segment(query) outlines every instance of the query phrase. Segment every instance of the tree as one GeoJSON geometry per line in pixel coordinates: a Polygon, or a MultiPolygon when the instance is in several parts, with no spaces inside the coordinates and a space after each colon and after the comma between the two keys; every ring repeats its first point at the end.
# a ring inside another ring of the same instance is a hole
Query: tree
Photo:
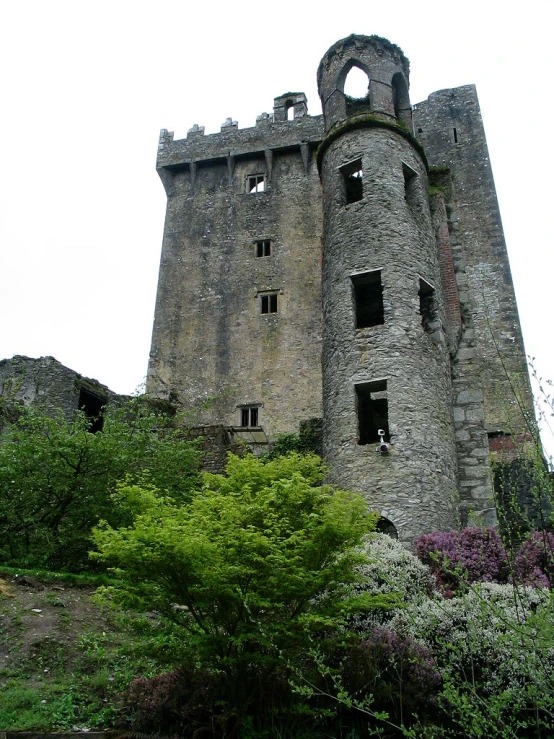
{"type": "Polygon", "coordinates": [[[156,484],[168,495],[179,501],[185,501],[197,479],[198,455],[195,443],[187,439],[183,431],[176,428],[170,416],[155,407],[144,398],[134,398],[121,406],[107,409],[102,431],[91,433],[89,420],[80,412],[70,421],[60,415],[52,418],[31,407],[22,409],[18,417],[6,426],[0,438],[0,561],[11,564],[76,569],[89,566],[90,530],[102,518],[117,526],[128,520],[128,513],[114,505],[111,495],[115,490],[117,481],[126,477],[131,481],[147,479],[156,484]]]}
{"type": "Polygon", "coordinates": [[[324,472],[320,459],[314,455],[289,454],[267,462],[250,456],[241,459],[230,455],[226,476],[205,474],[203,487],[196,490],[189,505],[180,506],[150,485],[121,485],[115,495],[119,506],[123,500],[136,513],[131,526],[117,529],[104,522],[93,532],[99,560],[116,565],[119,576],[125,579],[127,592],[146,610],[158,610],[170,616],[183,630],[184,659],[192,659],[199,669],[204,668],[223,676],[226,698],[238,723],[243,722],[249,708],[256,703],[271,676],[288,664],[298,663],[309,649],[313,636],[334,632],[356,600],[367,601],[367,595],[353,596],[349,585],[357,578],[356,567],[362,557],[356,547],[375,524],[376,516],[367,512],[363,498],[321,484],[324,472]]]}

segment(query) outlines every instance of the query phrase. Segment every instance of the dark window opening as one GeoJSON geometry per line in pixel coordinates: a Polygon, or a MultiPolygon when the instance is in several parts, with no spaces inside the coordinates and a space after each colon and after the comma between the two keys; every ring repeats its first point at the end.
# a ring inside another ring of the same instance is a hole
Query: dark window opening
{"type": "Polygon", "coordinates": [[[419,310],[421,317],[421,325],[427,333],[433,333],[439,327],[438,318],[438,313],[436,301],[436,296],[434,288],[424,280],[420,278],[419,283],[419,310]]]}
{"type": "Polygon", "coordinates": [[[380,517],[376,525],[375,530],[376,532],[385,534],[394,539],[398,539],[398,533],[396,528],[392,522],[384,517],[380,517]]]}
{"type": "Polygon", "coordinates": [[[383,288],[381,280],[381,270],[376,270],[359,275],[351,276],[353,286],[356,328],[364,328],[384,324],[383,288]]]}
{"type": "Polygon", "coordinates": [[[86,417],[90,422],[89,432],[96,433],[102,430],[104,420],[102,414],[103,409],[106,403],[106,399],[97,395],[82,387],[80,389],[78,406],[84,413],[86,417]]]}
{"type": "Polygon", "coordinates": [[[245,407],[241,409],[241,427],[259,427],[259,407],[245,407]]]}
{"type": "Polygon", "coordinates": [[[390,441],[388,419],[387,380],[381,380],[355,385],[358,421],[358,445],[366,445],[372,443],[379,443],[380,439],[379,430],[384,431],[384,441],[390,441]]]}
{"type": "Polygon", "coordinates": [[[271,255],[271,246],[269,240],[264,240],[256,242],[256,253],[257,257],[267,257],[271,255]]]}
{"type": "Polygon", "coordinates": [[[404,180],[404,195],[406,203],[408,204],[410,208],[416,208],[418,201],[418,197],[417,192],[418,188],[417,177],[417,172],[407,165],[403,163],[402,165],[404,180]]]}
{"type": "Polygon", "coordinates": [[[277,294],[275,293],[262,295],[260,297],[261,314],[277,313],[277,294]]]}
{"type": "Polygon", "coordinates": [[[252,175],[247,178],[247,189],[248,193],[255,193],[264,192],[266,188],[266,180],[264,174],[260,174],[256,175],[252,175]]]}
{"type": "Polygon", "coordinates": [[[453,128],[453,131],[454,143],[458,143],[458,138],[457,129],[455,128],[453,128]]]}
{"type": "Polygon", "coordinates": [[[363,198],[363,178],[362,161],[359,159],[343,166],[340,171],[343,177],[345,190],[345,200],[346,204],[357,202],[363,198]]]}
{"type": "Polygon", "coordinates": [[[397,119],[412,129],[412,115],[407,82],[403,75],[398,72],[394,74],[391,82],[392,86],[392,98],[394,113],[397,119]]]}
{"type": "Polygon", "coordinates": [[[423,134],[423,130],[422,128],[418,128],[417,131],[417,132],[421,134],[422,132],[423,134]]]}

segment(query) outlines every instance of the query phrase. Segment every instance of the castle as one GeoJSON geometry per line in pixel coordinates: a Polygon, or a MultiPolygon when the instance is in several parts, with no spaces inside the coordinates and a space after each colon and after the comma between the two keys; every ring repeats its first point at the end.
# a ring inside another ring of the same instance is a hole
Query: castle
{"type": "Polygon", "coordinates": [[[171,398],[184,408],[211,399],[201,413],[201,423],[224,426],[228,433],[256,444],[274,440],[279,433],[296,432],[303,421],[323,418],[323,452],[332,483],[362,493],[389,529],[406,542],[425,531],[465,524],[472,512],[487,524],[495,521],[489,451],[516,456],[518,443],[527,443],[533,411],[523,343],[485,136],[474,85],[440,91],[412,107],[409,96],[409,62],[397,46],[380,37],[353,35],[334,44],[322,58],[316,77],[324,115],[309,116],[304,93],[289,93],[275,98],[273,114],[261,114],[252,128],[241,129],[229,118],[213,136],[195,124],[183,141],[162,129],[156,165],[167,194],[167,210],[147,387],[153,396],[171,398]],[[368,95],[357,100],[344,94],[345,79],[354,66],[368,75],[368,95]]]}

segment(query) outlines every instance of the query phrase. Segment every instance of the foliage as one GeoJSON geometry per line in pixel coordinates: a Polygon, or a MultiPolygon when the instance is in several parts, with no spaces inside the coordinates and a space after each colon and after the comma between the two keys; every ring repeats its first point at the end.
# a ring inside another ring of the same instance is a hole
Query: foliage
{"type": "Polygon", "coordinates": [[[293,452],[301,454],[321,454],[321,419],[314,418],[307,421],[301,422],[299,433],[279,434],[268,456],[271,459],[293,452]]]}
{"type": "Polygon", "coordinates": [[[420,536],[415,543],[415,551],[421,561],[428,565],[431,571],[435,575],[437,586],[443,594],[448,595],[458,591],[460,584],[478,582],[507,582],[509,573],[508,560],[501,538],[495,529],[471,527],[461,531],[437,532],[420,536]]]}
{"type": "Polygon", "coordinates": [[[441,682],[441,678],[429,649],[417,643],[409,636],[401,636],[390,630],[380,626],[374,626],[367,638],[352,648],[341,666],[342,676],[342,684],[352,699],[362,705],[364,700],[370,698],[371,704],[382,712],[386,711],[389,718],[398,725],[407,725],[416,714],[421,718],[426,714],[432,713],[436,710],[438,692],[441,682]]]}
{"type": "Polygon", "coordinates": [[[367,560],[359,569],[364,590],[375,593],[395,593],[399,595],[404,603],[417,601],[431,594],[434,589],[435,581],[427,566],[420,561],[415,555],[408,551],[402,543],[385,534],[375,533],[364,543],[364,550],[367,556],[367,560]]]}
{"type": "Polygon", "coordinates": [[[3,430],[0,441],[0,561],[7,564],[79,570],[86,567],[90,530],[102,517],[115,525],[126,522],[125,512],[114,507],[111,497],[117,481],[125,477],[135,481],[145,477],[178,500],[186,500],[195,481],[198,459],[195,444],[187,440],[168,415],[154,410],[145,399],[135,398],[122,406],[107,409],[102,432],[90,433],[90,421],[80,411],[72,421],[59,416],[51,419],[32,407],[22,408],[18,419],[3,430]]]}
{"type": "Polygon", "coordinates": [[[388,626],[401,635],[412,637],[430,649],[443,679],[443,688],[439,697],[440,711],[433,722],[436,727],[426,726],[421,735],[432,737],[541,737],[545,726],[554,729],[551,707],[554,703],[554,681],[551,676],[554,665],[554,640],[551,633],[554,622],[553,602],[549,591],[491,583],[479,583],[470,587],[465,594],[448,599],[438,596],[398,612],[388,626]]]}
{"type": "Polygon", "coordinates": [[[514,567],[514,577],[516,581],[541,588],[552,588],[554,581],[554,535],[546,531],[532,531],[522,545],[515,558],[514,567]]]}
{"type": "Polygon", "coordinates": [[[171,625],[160,618],[148,618],[131,613],[117,613],[112,610],[102,610],[91,602],[91,588],[72,588],[69,581],[58,577],[52,582],[42,579],[41,584],[45,589],[14,586],[0,590],[0,652],[3,658],[0,673],[0,731],[37,731],[70,730],[74,727],[103,729],[111,727],[122,717],[120,695],[133,679],[141,675],[151,675],[166,664],[172,650],[173,635],[171,625]],[[37,606],[40,613],[32,613],[30,605],[37,606]]]}
{"type": "Polygon", "coordinates": [[[224,695],[239,724],[244,723],[249,708],[261,700],[261,689],[284,665],[302,660],[316,633],[323,642],[325,634],[335,632],[352,610],[368,597],[348,595],[348,586],[356,577],[356,566],[363,557],[355,548],[375,524],[375,516],[367,513],[362,498],[321,484],[324,472],[319,457],[292,454],[265,462],[250,455],[242,459],[230,455],[226,475],[204,474],[204,486],[195,492],[189,505],[179,506],[152,487],[120,485],[117,497],[132,499],[135,515],[132,525],[118,530],[105,523],[97,528],[93,536],[99,551],[97,558],[117,566],[119,575],[126,580],[128,593],[147,610],[157,609],[170,615],[183,631],[184,653],[200,667],[224,676],[224,695]]]}
{"type": "Polygon", "coordinates": [[[515,583],[537,587],[551,587],[554,577],[554,535],[546,531],[531,531],[519,548],[513,546],[509,556],[505,549],[501,538],[495,529],[482,529],[475,527],[460,531],[436,532],[419,537],[415,543],[415,550],[421,561],[428,565],[436,580],[437,586],[442,593],[448,597],[463,590],[468,584],[478,582],[515,583]]]}

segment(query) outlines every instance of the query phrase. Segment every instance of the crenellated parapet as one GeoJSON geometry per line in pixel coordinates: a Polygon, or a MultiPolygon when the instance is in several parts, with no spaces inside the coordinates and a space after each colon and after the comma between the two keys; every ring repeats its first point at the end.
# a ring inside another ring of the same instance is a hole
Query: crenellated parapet
{"type": "Polygon", "coordinates": [[[190,168],[191,164],[201,162],[205,164],[223,162],[227,162],[228,158],[247,158],[266,157],[266,152],[285,153],[294,149],[316,149],[323,137],[323,116],[308,116],[305,93],[287,93],[275,99],[273,114],[263,113],[257,117],[255,126],[242,129],[238,128],[238,122],[229,117],[222,125],[219,133],[205,135],[204,127],[197,124],[190,128],[185,139],[174,140],[173,134],[162,128],[158,149],[157,168],[171,173],[190,168]]]}

